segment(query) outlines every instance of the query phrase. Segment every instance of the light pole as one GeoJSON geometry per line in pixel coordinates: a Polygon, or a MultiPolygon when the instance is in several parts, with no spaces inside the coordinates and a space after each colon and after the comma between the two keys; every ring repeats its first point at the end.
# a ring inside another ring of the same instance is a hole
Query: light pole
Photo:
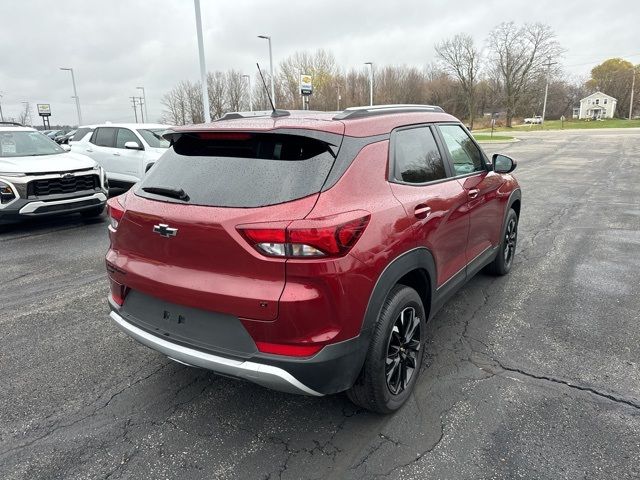
{"type": "Polygon", "coordinates": [[[271,93],[272,101],[275,108],[276,103],[274,85],[273,59],[272,54],[272,44],[270,36],[263,35],[259,35],[258,38],[264,39],[268,40],[269,51],[270,71],[270,81],[271,93]]]}
{"type": "Polygon", "coordinates": [[[246,78],[247,82],[247,90],[248,94],[249,108],[252,113],[253,111],[252,95],[251,86],[251,82],[250,75],[245,74],[241,77],[246,78]]]}
{"type": "Polygon", "coordinates": [[[2,110],[1,101],[3,95],[1,93],[0,95],[0,121],[4,122],[4,119],[2,110]]]}
{"type": "Polygon", "coordinates": [[[73,68],[60,67],[60,70],[69,71],[70,71],[71,75],[74,93],[74,97],[75,99],[78,118],[78,126],[81,126],[83,122],[82,119],[80,104],[79,98],[77,92],[76,84],[75,79],[74,72],[73,68]]]}
{"type": "Polygon", "coordinates": [[[147,105],[145,89],[143,86],[139,86],[135,88],[142,90],[142,96],[144,103],[144,115],[146,119],[147,122],[149,122],[149,119],[147,105]]]}
{"type": "Polygon", "coordinates": [[[370,96],[370,106],[373,106],[373,63],[371,62],[365,62],[365,65],[369,65],[369,70],[370,96]]]}
{"type": "Polygon", "coordinates": [[[204,52],[201,17],[200,8],[200,0],[194,0],[196,23],[197,37],[199,53],[199,58],[202,89],[202,98],[204,113],[204,120],[206,124],[211,122],[208,93],[208,87],[204,52]]]}

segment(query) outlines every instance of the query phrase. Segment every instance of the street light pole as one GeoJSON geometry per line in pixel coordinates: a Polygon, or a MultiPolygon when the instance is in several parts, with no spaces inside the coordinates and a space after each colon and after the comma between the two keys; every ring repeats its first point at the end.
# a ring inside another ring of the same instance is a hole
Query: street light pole
{"type": "Polygon", "coordinates": [[[263,35],[259,35],[258,38],[267,39],[268,41],[269,50],[270,72],[270,84],[272,101],[275,108],[276,102],[274,84],[273,60],[272,51],[272,44],[270,36],[263,35]]]}
{"type": "Polygon", "coordinates": [[[202,89],[202,100],[204,112],[204,119],[205,123],[210,123],[211,119],[208,94],[208,89],[206,68],[205,61],[203,41],[200,5],[200,0],[194,0],[194,4],[196,21],[197,39],[198,43],[200,68],[202,89]]]}
{"type": "Polygon", "coordinates": [[[0,121],[4,122],[4,119],[2,110],[1,101],[3,95],[1,93],[0,95],[0,121]]]}
{"type": "Polygon", "coordinates": [[[369,70],[370,96],[370,106],[373,106],[373,63],[371,62],[365,62],[365,65],[369,65],[369,70]]]}
{"type": "Polygon", "coordinates": [[[149,119],[147,105],[145,89],[143,86],[139,86],[135,88],[142,90],[142,96],[144,103],[144,118],[145,116],[147,122],[149,122],[149,119]]]}
{"type": "Polygon", "coordinates": [[[246,78],[247,82],[247,90],[248,94],[249,108],[252,113],[253,111],[252,93],[251,88],[251,82],[250,75],[245,74],[241,77],[246,78]]]}
{"type": "Polygon", "coordinates": [[[76,84],[75,79],[74,72],[73,68],[60,67],[60,70],[69,71],[70,71],[71,75],[76,105],[78,120],[78,126],[81,126],[83,122],[82,119],[80,104],[79,98],[77,92],[76,84]]]}

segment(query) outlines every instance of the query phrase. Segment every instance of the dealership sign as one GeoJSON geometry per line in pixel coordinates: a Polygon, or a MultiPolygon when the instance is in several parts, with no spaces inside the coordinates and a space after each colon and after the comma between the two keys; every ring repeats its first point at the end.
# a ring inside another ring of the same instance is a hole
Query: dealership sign
{"type": "Polygon", "coordinates": [[[43,117],[47,117],[51,115],[51,111],[50,104],[37,104],[37,107],[39,116],[43,117]]]}
{"type": "Polygon", "coordinates": [[[301,74],[300,77],[300,93],[303,95],[311,95],[313,92],[312,82],[312,78],[311,75],[305,74],[301,74]]]}

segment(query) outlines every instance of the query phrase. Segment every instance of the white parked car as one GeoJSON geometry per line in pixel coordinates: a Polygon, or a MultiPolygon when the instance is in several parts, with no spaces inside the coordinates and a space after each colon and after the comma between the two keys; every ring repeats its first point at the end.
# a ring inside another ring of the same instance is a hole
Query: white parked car
{"type": "Polygon", "coordinates": [[[524,118],[524,123],[527,124],[542,124],[542,117],[538,115],[537,116],[526,118],[524,118]]]}
{"type": "Polygon", "coordinates": [[[72,151],[88,155],[104,168],[107,174],[110,186],[128,188],[140,180],[146,172],[169,147],[169,141],[165,140],[161,135],[172,127],[160,124],[121,124],[110,123],[78,128],[79,133],[86,129],[91,129],[91,136],[87,130],[79,141],[75,137],[70,143],[72,151]]]}
{"type": "Polygon", "coordinates": [[[14,124],[0,123],[0,224],[10,223],[27,218],[78,212],[88,217],[97,216],[103,212],[107,198],[108,188],[105,172],[97,163],[85,155],[69,151],[69,147],[65,145],[61,146],[35,129],[24,127],[14,124]]]}

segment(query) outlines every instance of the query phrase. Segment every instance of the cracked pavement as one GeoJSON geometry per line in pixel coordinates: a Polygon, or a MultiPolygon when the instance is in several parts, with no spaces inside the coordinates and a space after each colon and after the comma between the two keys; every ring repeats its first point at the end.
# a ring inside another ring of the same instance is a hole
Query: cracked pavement
{"type": "Polygon", "coordinates": [[[454,296],[428,325],[425,365],[411,400],[393,416],[379,416],[357,409],[342,395],[320,398],[291,396],[174,363],[123,335],[108,318],[107,287],[103,256],[107,248],[106,221],[84,222],[74,217],[23,224],[0,234],[0,379],[0,477],[4,479],[171,478],[207,479],[534,478],[636,478],[640,476],[640,277],[640,130],[541,132],[525,134],[518,143],[484,145],[488,153],[501,151],[520,161],[516,173],[524,191],[517,256],[510,276],[497,278],[479,274],[454,296]]]}

